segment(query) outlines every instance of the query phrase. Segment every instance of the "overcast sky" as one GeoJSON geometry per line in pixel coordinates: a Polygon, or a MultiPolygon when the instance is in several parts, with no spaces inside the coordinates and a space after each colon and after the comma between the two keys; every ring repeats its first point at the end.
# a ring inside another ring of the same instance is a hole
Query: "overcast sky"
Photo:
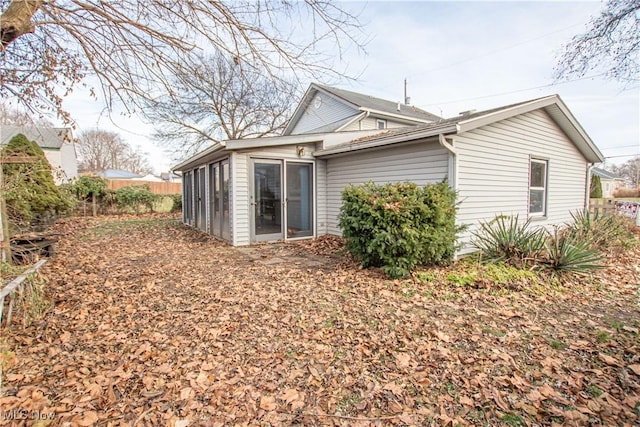
{"type": "MultiPolygon", "coordinates": [[[[404,78],[408,83],[408,94],[413,105],[447,118],[469,109],[486,109],[556,93],[561,97],[606,157],[608,163],[621,163],[640,153],[640,90],[636,87],[625,90],[620,83],[594,77],[554,85],[552,76],[557,54],[562,44],[584,30],[589,18],[599,12],[601,5],[599,1],[499,2],[431,2],[374,1],[343,3],[345,8],[359,12],[370,41],[366,47],[366,54],[350,51],[344,55],[344,63],[353,74],[359,76],[358,81],[339,84],[343,88],[395,101],[403,100],[404,78]]],[[[65,105],[75,118],[80,130],[97,127],[118,131],[128,143],[140,146],[149,153],[156,172],[165,171],[174,163],[148,138],[153,128],[133,118],[112,115],[116,128],[97,102],[91,104],[81,92],[77,92],[65,105]]]]}

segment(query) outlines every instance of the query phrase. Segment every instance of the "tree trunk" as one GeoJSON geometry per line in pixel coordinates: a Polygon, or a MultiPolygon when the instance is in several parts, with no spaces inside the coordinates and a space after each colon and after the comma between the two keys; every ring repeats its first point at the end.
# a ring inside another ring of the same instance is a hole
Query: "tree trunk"
{"type": "Polygon", "coordinates": [[[97,216],[97,208],[96,197],[95,193],[92,193],[92,216],[97,216]]]}
{"type": "Polygon", "coordinates": [[[21,36],[25,34],[34,32],[35,27],[31,20],[33,16],[42,5],[44,0],[11,0],[8,7],[0,16],[0,51],[4,51],[11,43],[21,36]]]}
{"type": "Polygon", "coordinates": [[[11,260],[10,239],[8,225],[8,220],[5,201],[3,183],[3,175],[2,166],[0,163],[0,261],[12,264],[11,260]]]}

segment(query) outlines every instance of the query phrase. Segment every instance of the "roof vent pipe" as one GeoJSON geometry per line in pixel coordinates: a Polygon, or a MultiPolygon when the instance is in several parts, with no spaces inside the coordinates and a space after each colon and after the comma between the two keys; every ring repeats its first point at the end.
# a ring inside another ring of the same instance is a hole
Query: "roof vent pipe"
{"type": "Polygon", "coordinates": [[[397,104],[397,111],[401,111],[401,104],[399,101],[397,104]]]}

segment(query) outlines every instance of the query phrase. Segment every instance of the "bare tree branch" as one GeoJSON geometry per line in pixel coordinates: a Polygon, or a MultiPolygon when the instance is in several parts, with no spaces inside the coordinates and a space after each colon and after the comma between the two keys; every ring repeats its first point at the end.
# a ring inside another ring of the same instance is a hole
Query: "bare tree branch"
{"type": "Polygon", "coordinates": [[[564,48],[555,71],[556,78],[560,80],[576,76],[581,77],[591,70],[600,70],[609,78],[617,80],[631,86],[638,83],[640,70],[639,54],[640,50],[640,3],[636,0],[609,0],[605,5],[600,15],[592,19],[587,26],[585,33],[575,36],[564,48]]]}
{"type": "Polygon", "coordinates": [[[172,81],[172,92],[147,103],[146,109],[148,117],[158,125],[154,137],[165,146],[169,146],[178,157],[193,153],[205,146],[224,139],[237,139],[258,137],[278,134],[284,127],[291,112],[292,105],[291,100],[298,98],[300,93],[299,86],[296,82],[281,78],[276,80],[258,72],[251,67],[247,69],[233,60],[219,55],[201,56],[197,62],[185,67],[184,73],[174,77],[172,81]]]}
{"type": "Polygon", "coordinates": [[[171,76],[184,74],[185,66],[204,53],[221,53],[247,69],[252,68],[276,77],[286,70],[309,77],[327,76],[344,77],[344,73],[336,68],[333,60],[346,43],[363,48],[363,37],[357,17],[327,0],[244,0],[222,1],[200,0],[0,0],[0,30],[2,34],[0,96],[15,96],[32,108],[53,111],[67,118],[62,107],[62,99],[89,74],[98,78],[103,96],[110,108],[116,101],[132,112],[138,110],[160,94],[172,92],[171,76]]]}
{"type": "Polygon", "coordinates": [[[118,133],[97,129],[83,132],[78,137],[78,148],[80,155],[80,160],[79,169],[83,171],[103,171],[107,169],[116,169],[125,170],[137,173],[151,173],[151,168],[147,159],[147,154],[135,149],[121,139],[118,133]]]}

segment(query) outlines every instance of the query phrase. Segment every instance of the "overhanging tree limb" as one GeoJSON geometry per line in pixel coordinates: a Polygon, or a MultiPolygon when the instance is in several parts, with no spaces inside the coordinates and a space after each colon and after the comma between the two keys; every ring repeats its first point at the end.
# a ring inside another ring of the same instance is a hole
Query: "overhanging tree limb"
{"type": "Polygon", "coordinates": [[[218,52],[234,59],[235,63],[261,70],[278,77],[284,69],[312,77],[323,76],[343,77],[331,59],[336,57],[345,41],[362,49],[363,44],[357,17],[332,2],[324,0],[245,0],[223,1],[197,0],[182,1],[168,0],[120,0],[116,1],[76,0],[39,1],[31,0],[0,0],[1,22],[11,22],[11,15],[21,17],[13,27],[23,29],[17,32],[6,27],[7,37],[0,54],[4,69],[0,79],[0,96],[13,95],[26,105],[39,110],[51,110],[63,114],[61,103],[65,95],[89,74],[97,76],[106,103],[120,102],[130,111],[140,110],[146,101],[164,92],[171,93],[171,77],[184,71],[197,54],[218,52]],[[26,33],[32,26],[36,28],[32,34],[26,33]]]}
{"type": "Polygon", "coordinates": [[[602,70],[607,77],[621,82],[629,86],[637,84],[640,80],[640,3],[636,0],[609,0],[605,5],[599,16],[592,18],[583,34],[577,35],[568,43],[564,46],[555,70],[556,80],[565,79],[577,76],[581,77],[591,70],[602,70]]]}

